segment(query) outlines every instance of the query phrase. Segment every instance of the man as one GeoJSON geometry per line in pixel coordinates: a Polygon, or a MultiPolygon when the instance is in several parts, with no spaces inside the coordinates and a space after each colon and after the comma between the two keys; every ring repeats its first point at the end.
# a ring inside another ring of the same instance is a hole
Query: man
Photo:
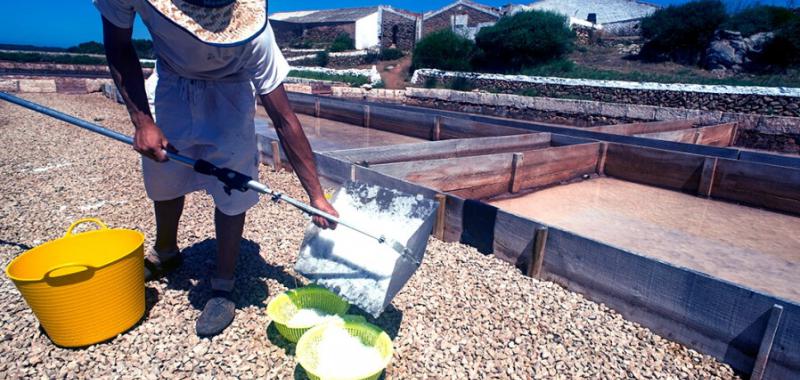
{"type": "MultiPolygon", "coordinates": [[[[338,215],[325,197],[318,178],[311,148],[296,116],[291,109],[282,83],[290,68],[279,50],[268,22],[266,0],[93,0],[102,17],[105,49],[112,76],[123,98],[135,127],[134,149],[147,158],[142,160],[143,176],[148,197],[154,201],[157,230],[155,243],[145,257],[146,280],[155,279],[177,268],[181,258],[177,242],[177,232],[186,194],[203,189],[213,197],[215,204],[215,224],[218,247],[216,269],[210,281],[213,293],[196,322],[197,335],[212,336],[224,330],[234,319],[234,304],[231,300],[236,262],[247,210],[258,202],[258,195],[253,192],[226,191],[216,178],[199,174],[166,158],[164,150],[174,150],[196,159],[204,159],[218,166],[228,168],[258,178],[258,157],[254,127],[255,95],[259,96],[266,111],[272,120],[287,156],[308,195],[313,206],[334,215],[338,215]],[[138,14],[150,32],[157,57],[158,82],[155,94],[155,120],[150,113],[141,67],[131,39],[134,18],[138,14]]],[[[336,228],[333,224],[321,217],[313,217],[314,223],[323,228],[336,228]]]]}

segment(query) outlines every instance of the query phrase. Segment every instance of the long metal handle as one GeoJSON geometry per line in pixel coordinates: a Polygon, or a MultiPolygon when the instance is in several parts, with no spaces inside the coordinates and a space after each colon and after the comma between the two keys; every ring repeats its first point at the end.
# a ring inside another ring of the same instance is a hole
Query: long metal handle
{"type": "MultiPolygon", "coordinates": [[[[120,133],[55,110],[12,95],[4,92],[0,92],[0,98],[9,102],[75,125],[82,128],[133,146],[133,138],[120,133]]],[[[382,243],[386,242],[386,237],[376,235],[354,226],[330,214],[281,193],[270,188],[264,184],[254,180],[250,180],[245,185],[248,189],[271,196],[274,201],[283,201],[309,214],[320,216],[328,220],[356,231],[377,240],[382,243]]],[[[197,161],[191,158],[176,153],[166,152],[167,157],[172,160],[194,169],[197,161]]]]}

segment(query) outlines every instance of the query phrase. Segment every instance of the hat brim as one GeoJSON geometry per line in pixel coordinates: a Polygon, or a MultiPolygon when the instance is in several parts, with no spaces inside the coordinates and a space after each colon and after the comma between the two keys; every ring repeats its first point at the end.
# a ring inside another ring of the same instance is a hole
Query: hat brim
{"type": "Polygon", "coordinates": [[[170,21],[202,42],[210,45],[223,47],[241,45],[251,40],[262,32],[267,27],[267,0],[238,0],[230,5],[217,8],[203,7],[190,4],[182,0],[147,0],[148,4],[170,21]]]}

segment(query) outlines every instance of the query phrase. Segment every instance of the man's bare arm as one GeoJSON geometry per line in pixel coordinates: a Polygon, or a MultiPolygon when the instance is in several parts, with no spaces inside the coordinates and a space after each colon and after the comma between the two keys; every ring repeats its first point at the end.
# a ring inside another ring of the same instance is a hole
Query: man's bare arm
{"type": "Polygon", "coordinates": [[[103,31],[105,51],[111,74],[124,101],[136,130],[134,137],[134,149],[144,155],[157,161],[163,161],[167,159],[162,150],[170,147],[161,130],[156,125],[151,114],[144,85],[144,79],[140,62],[132,42],[132,29],[119,28],[103,17],[103,31]]]}
{"type": "MultiPolygon", "coordinates": [[[[324,197],[324,192],[320,183],[313,153],[311,147],[299,121],[291,107],[284,86],[280,85],[277,89],[266,95],[260,95],[261,101],[275,128],[283,148],[292,167],[309,196],[312,206],[337,216],[338,214],[324,197]]],[[[324,228],[328,227],[335,228],[335,225],[331,225],[327,220],[316,216],[313,221],[319,226],[324,228]]]]}

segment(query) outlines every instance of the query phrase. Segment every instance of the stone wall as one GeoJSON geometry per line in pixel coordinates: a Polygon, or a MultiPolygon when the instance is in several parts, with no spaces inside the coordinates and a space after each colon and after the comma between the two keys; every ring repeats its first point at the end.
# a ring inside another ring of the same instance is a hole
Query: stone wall
{"type": "Polygon", "coordinates": [[[740,132],[736,142],[737,146],[797,154],[800,153],[800,118],[693,109],[664,107],[648,105],[600,102],[596,101],[536,97],[480,92],[464,92],[442,89],[407,88],[403,102],[409,105],[519,119],[560,123],[578,126],[586,126],[643,121],[657,121],[690,119],[695,120],[702,125],[736,122],[740,132]]]}
{"type": "Polygon", "coordinates": [[[596,43],[599,37],[600,31],[595,28],[574,24],[570,27],[575,33],[576,37],[575,41],[577,45],[592,45],[596,43]]]}
{"type": "Polygon", "coordinates": [[[371,89],[335,86],[331,88],[332,96],[337,97],[360,100],[366,100],[380,102],[403,103],[406,99],[406,90],[380,89],[371,89]]]}
{"type": "Polygon", "coordinates": [[[349,35],[351,38],[355,39],[355,22],[346,23],[314,26],[304,30],[303,39],[313,44],[331,44],[339,35],[344,33],[349,35]]]}
{"type": "Polygon", "coordinates": [[[626,20],[612,23],[603,24],[603,33],[612,36],[639,36],[641,33],[641,19],[634,19],[630,20],[626,20]]]}
{"type": "MultiPolygon", "coordinates": [[[[367,78],[371,85],[376,85],[381,82],[381,78],[380,74],[377,70],[376,66],[373,66],[369,69],[357,69],[353,68],[343,69],[337,69],[317,67],[313,67],[293,66],[292,69],[300,71],[309,71],[332,75],[346,75],[361,76],[367,78]]],[[[310,83],[317,80],[309,80],[310,83]]]]}
{"type": "Polygon", "coordinates": [[[468,6],[462,5],[458,5],[445,11],[423,20],[422,33],[423,37],[429,34],[439,30],[452,28],[452,18],[457,15],[468,15],[468,27],[476,27],[480,24],[491,22],[495,22],[500,18],[495,15],[480,11],[468,6]]]}
{"type": "Polygon", "coordinates": [[[282,48],[293,46],[302,41],[303,32],[303,28],[302,24],[299,24],[270,19],[269,22],[273,30],[277,44],[282,48]]]}
{"type": "Polygon", "coordinates": [[[340,34],[345,33],[355,39],[355,22],[336,23],[314,24],[310,26],[300,24],[284,22],[277,20],[269,20],[275,34],[278,45],[282,47],[287,47],[302,43],[307,43],[314,47],[320,47],[329,45],[340,34]]]}
{"type": "MultiPolygon", "coordinates": [[[[328,67],[335,68],[352,68],[374,63],[370,61],[369,52],[365,50],[360,51],[342,52],[333,53],[329,53],[328,67]]],[[[312,54],[309,54],[287,58],[290,65],[295,66],[317,66],[316,52],[312,54]]]]}
{"type": "Polygon", "coordinates": [[[113,85],[112,79],[83,78],[61,77],[29,77],[7,76],[0,76],[0,91],[8,92],[29,93],[56,93],[79,94],[98,92],[102,91],[102,85],[107,84],[113,85]]]}
{"type": "Polygon", "coordinates": [[[324,49],[299,49],[285,48],[280,50],[284,57],[288,59],[296,57],[304,56],[313,55],[319,52],[324,51],[324,49]]]}
{"type": "Polygon", "coordinates": [[[416,35],[416,20],[399,15],[391,11],[382,11],[381,28],[381,32],[380,39],[382,48],[396,48],[405,51],[412,51],[415,45],[416,35]]]}
{"type": "MultiPolygon", "coordinates": [[[[82,78],[96,77],[103,78],[110,78],[110,72],[107,65],[92,65],[70,64],[46,63],[28,63],[4,61],[0,61],[0,76],[8,76],[12,75],[23,76],[72,76],[82,78]]],[[[152,73],[153,68],[143,68],[143,72],[146,78],[152,73]]]]}
{"type": "Polygon", "coordinates": [[[436,70],[423,69],[415,72],[412,82],[418,84],[427,83],[429,78],[433,78],[440,84],[446,86],[456,77],[465,77],[475,87],[502,93],[518,93],[523,91],[536,96],[558,98],[567,98],[631,104],[641,104],[665,107],[798,117],[800,113],[800,89],[757,87],[649,83],[521,76],[517,75],[505,75],[447,72],[436,70]]]}

